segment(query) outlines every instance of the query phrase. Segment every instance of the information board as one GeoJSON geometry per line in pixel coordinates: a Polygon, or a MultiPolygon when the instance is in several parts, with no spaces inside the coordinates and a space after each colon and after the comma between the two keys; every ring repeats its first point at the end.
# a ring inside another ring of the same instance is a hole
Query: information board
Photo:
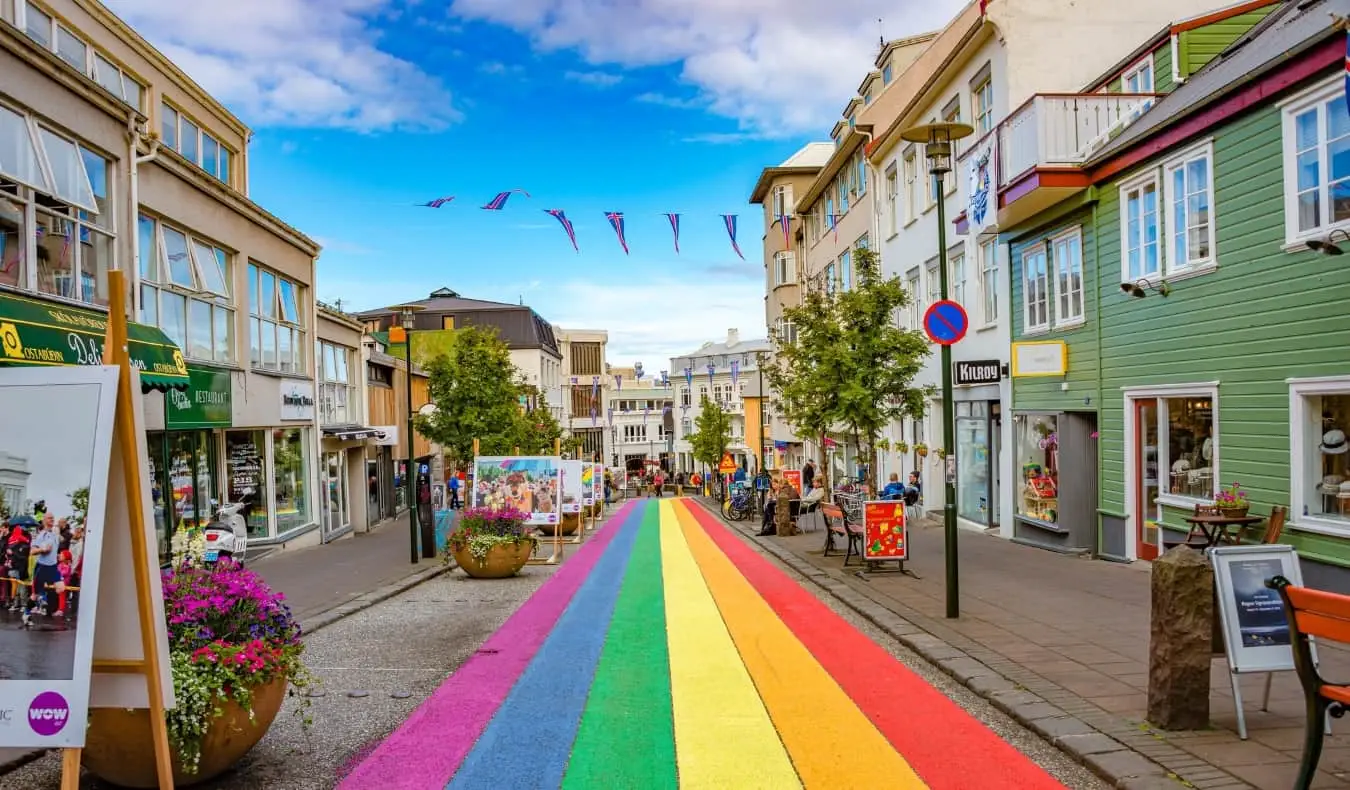
{"type": "Polygon", "coordinates": [[[589,491],[584,484],[589,482],[584,473],[589,465],[579,460],[566,460],[562,462],[560,473],[561,505],[560,512],[564,514],[577,514],[581,512],[583,501],[583,494],[589,491]]]}
{"type": "Polygon", "coordinates": [[[1287,671],[1294,669],[1289,625],[1278,592],[1266,587],[1264,582],[1275,576],[1283,576],[1297,586],[1303,585],[1297,552],[1286,543],[1216,547],[1209,551],[1218,597],[1218,616],[1221,620],[1230,672],[1237,673],[1287,671]]]}

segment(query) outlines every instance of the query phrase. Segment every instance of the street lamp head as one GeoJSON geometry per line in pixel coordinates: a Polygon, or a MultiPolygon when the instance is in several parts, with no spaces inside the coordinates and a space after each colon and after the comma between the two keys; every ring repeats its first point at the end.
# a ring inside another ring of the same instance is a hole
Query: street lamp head
{"type": "Polygon", "coordinates": [[[417,313],[425,309],[424,305],[412,304],[405,304],[395,306],[391,309],[399,314],[402,328],[406,330],[410,330],[414,329],[414,320],[417,313]]]}
{"type": "Polygon", "coordinates": [[[929,161],[931,174],[937,175],[950,172],[952,156],[952,141],[968,137],[974,133],[974,127],[960,123],[937,122],[911,127],[902,131],[900,136],[904,141],[925,144],[925,156],[929,161]]]}

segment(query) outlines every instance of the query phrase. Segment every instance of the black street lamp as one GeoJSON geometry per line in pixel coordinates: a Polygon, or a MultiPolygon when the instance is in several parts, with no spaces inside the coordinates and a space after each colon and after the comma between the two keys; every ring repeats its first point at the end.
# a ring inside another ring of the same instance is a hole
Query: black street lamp
{"type": "MultiPolygon", "coordinates": [[[[404,479],[409,518],[410,560],[412,564],[417,564],[420,558],[418,517],[414,481],[415,476],[414,419],[412,404],[412,335],[415,323],[415,314],[425,308],[421,305],[407,304],[394,308],[399,314],[405,340],[406,358],[405,374],[406,392],[406,440],[407,456],[404,479]]],[[[435,547],[429,547],[433,553],[435,547]]]]}
{"type": "MultiPolygon", "coordinates": [[[[946,618],[959,618],[959,582],[958,537],[956,513],[955,438],[951,345],[941,345],[943,411],[943,445],[948,459],[944,461],[945,491],[944,521],[946,576],[946,618]]],[[[944,175],[952,170],[953,151],[952,142],[969,136],[974,132],[973,126],[957,123],[933,123],[912,127],[901,132],[901,139],[924,144],[935,191],[938,231],[940,300],[949,299],[949,278],[947,254],[944,175]]]]}

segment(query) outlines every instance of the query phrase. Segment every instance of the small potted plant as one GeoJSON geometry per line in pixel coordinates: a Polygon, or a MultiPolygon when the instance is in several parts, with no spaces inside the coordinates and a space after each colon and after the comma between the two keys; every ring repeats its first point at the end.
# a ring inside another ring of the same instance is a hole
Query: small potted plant
{"type": "Polygon", "coordinates": [[[480,507],[465,510],[454,531],[446,540],[446,554],[453,557],[466,574],[474,578],[504,578],[514,575],[525,565],[535,548],[536,540],[526,529],[527,514],[513,508],[493,509],[480,507]]]}
{"type": "Polygon", "coordinates": [[[905,455],[909,453],[911,448],[908,442],[902,441],[896,445],[897,452],[901,455],[905,455]]]}
{"type": "Polygon", "coordinates": [[[914,446],[914,450],[919,457],[923,458],[927,457],[929,453],[929,449],[926,443],[919,442],[914,446]]]}
{"type": "Polygon", "coordinates": [[[947,451],[943,448],[934,448],[933,453],[939,461],[944,460],[947,456],[947,451]]]}
{"type": "Polygon", "coordinates": [[[1243,517],[1247,515],[1250,508],[1250,503],[1247,493],[1238,483],[1235,482],[1215,493],[1214,504],[1222,515],[1228,517],[1243,517]]]}

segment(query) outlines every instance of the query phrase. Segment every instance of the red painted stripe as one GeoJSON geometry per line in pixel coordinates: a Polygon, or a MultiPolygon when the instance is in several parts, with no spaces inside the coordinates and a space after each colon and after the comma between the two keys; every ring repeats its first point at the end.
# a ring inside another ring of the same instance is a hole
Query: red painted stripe
{"type": "Polygon", "coordinates": [[[933,790],[989,790],[993,788],[1016,788],[1020,790],[1064,790],[1064,786],[1032,761],[868,638],[774,565],[746,545],[703,506],[681,500],[705,531],[860,709],[933,790]]]}

